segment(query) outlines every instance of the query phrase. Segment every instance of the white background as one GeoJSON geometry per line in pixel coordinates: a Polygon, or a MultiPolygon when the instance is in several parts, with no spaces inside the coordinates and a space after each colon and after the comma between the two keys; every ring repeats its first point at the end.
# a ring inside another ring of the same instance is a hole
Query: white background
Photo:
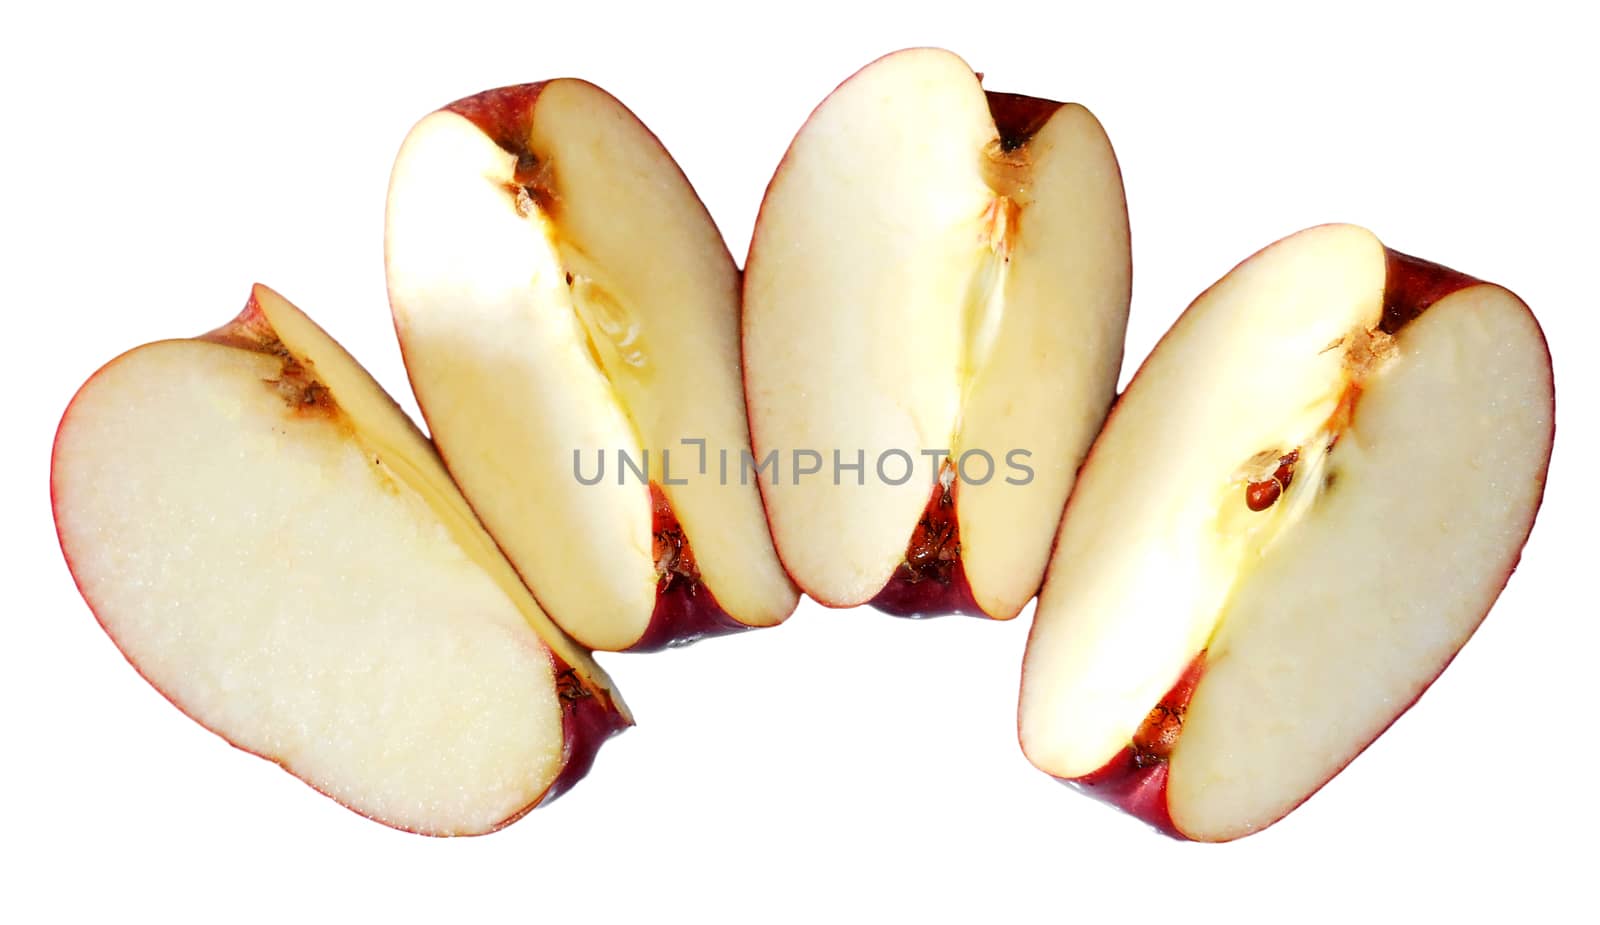
{"type": "Polygon", "coordinates": [[[1282,921],[1592,912],[1597,616],[1592,595],[1597,326],[1593,23],[1526,4],[1408,10],[1402,5],[1155,11],[1012,2],[879,10],[864,2],[709,10],[674,1],[640,10],[528,1],[495,7],[436,1],[419,12],[263,3],[237,9],[29,4],[10,8],[0,41],[0,235],[9,431],[5,438],[3,643],[5,855],[0,917],[18,921],[91,913],[247,919],[481,917],[501,911],[539,920],[859,920],[1282,921]],[[493,837],[437,841],[390,831],[346,811],[267,763],[233,750],[164,703],[121,659],[74,592],[53,535],[46,489],[50,436],[74,388],[100,364],[135,343],[204,331],[232,317],[258,279],[305,307],[413,410],[384,299],[380,225],[389,163],[408,126],[432,108],[481,89],[555,76],[583,76],[611,90],[656,131],[695,183],[741,261],[765,182],[806,113],[839,81],[882,52],[922,43],[956,49],[998,89],[1086,102],[1117,145],[1128,189],[1136,261],[1125,378],[1191,297],[1255,249],[1303,226],[1336,219],[1369,225],[1391,245],[1512,287],[1534,307],[1554,347],[1559,430],[1545,506],[1521,566],[1487,623],[1420,704],[1316,798],[1268,832],[1225,847],[1174,843],[1032,771],[1014,741],[1015,688],[1028,617],[1003,625],[954,618],[919,624],[807,604],[782,628],[659,655],[602,657],[638,714],[639,726],[606,746],[589,778],[561,800],[493,837]]]}

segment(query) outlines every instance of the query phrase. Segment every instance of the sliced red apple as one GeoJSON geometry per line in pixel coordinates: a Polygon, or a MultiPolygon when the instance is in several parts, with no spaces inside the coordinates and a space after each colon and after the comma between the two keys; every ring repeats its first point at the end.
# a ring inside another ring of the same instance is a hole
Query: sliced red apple
{"type": "Polygon", "coordinates": [[[1255,832],[1284,816],[1339,771],[1419,697],[1476,629],[1514,569],[1541,499],[1553,439],[1553,382],[1547,345],[1528,307],[1507,290],[1389,250],[1364,229],[1330,224],[1286,238],[1242,264],[1198,299],[1162,340],[1123,395],[1079,475],[1040,598],[1023,668],[1019,721],[1022,746],[1032,763],[1174,834],[1208,842],[1255,832]]]}
{"type": "Polygon", "coordinates": [[[760,481],[779,556],[801,589],[829,607],[869,603],[895,614],[972,613],[1003,619],[1014,616],[1037,590],[1073,476],[1115,393],[1130,292],[1129,237],[1121,180],[1111,145],[1094,117],[1079,105],[984,91],[972,69],[949,51],[913,49],[886,56],[852,76],[820,105],[796,137],[767,190],[754,232],[745,278],[743,335],[751,433],[758,459],[775,453],[778,470],[760,481]]]}
{"type": "Polygon", "coordinates": [[[312,321],[272,291],[257,286],[243,315],[204,338],[150,343],[109,362],[83,386],[63,416],[52,458],[51,496],[62,550],[85,600],[129,662],[173,704],[227,741],[276,763],[351,809],[390,826],[439,836],[491,832],[559,793],[585,773],[602,741],[632,722],[606,675],[546,618],[453,485],[430,445],[374,380],[312,321]]]}
{"type": "Polygon", "coordinates": [[[748,448],[737,331],[739,273],[711,219],[681,172],[651,133],[613,97],[583,81],[566,79],[484,92],[423,118],[406,139],[394,167],[388,201],[387,264],[391,305],[412,385],[439,451],[477,513],[552,617],[581,643],[600,650],[647,649],[784,620],[798,597],[775,556],[756,486],[736,476],[748,448]]]}

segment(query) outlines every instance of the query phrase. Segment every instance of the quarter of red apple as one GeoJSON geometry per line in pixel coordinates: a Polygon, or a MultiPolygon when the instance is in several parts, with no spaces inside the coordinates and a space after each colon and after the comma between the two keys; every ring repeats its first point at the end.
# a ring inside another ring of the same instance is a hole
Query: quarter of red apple
{"type": "Polygon", "coordinates": [[[750,426],[755,455],[777,466],[760,484],[779,555],[800,588],[827,606],[866,604],[897,614],[971,613],[1012,618],[1037,591],[1073,477],[1114,396],[1129,302],[1130,270],[1127,217],[1117,162],[1099,122],[1080,105],[985,91],[969,65],[945,50],[911,49],[886,56],[853,75],[824,100],[798,133],[770,183],[754,230],[744,281],[743,343],[750,426]]]}
{"type": "Polygon", "coordinates": [[[149,343],[110,362],[82,387],[63,416],[52,455],[51,494],[61,546],[78,587],[105,630],[141,675],[184,712],[237,747],[268,758],[347,807],[390,826],[433,835],[477,834],[498,829],[582,777],[603,741],[632,722],[605,673],[546,618],[456,490],[431,446],[373,379],[310,319],[266,287],[256,287],[244,314],[203,338],[149,343]]]}
{"type": "Polygon", "coordinates": [[[408,135],[394,165],[388,201],[385,263],[394,321],[416,397],[443,459],[475,510],[555,622],[592,649],[643,650],[782,621],[798,600],[775,554],[755,484],[737,475],[749,449],[738,341],[739,273],[708,213],[675,163],[645,126],[609,94],[584,81],[566,79],[487,91],[427,115],[408,135]]]}
{"type": "Polygon", "coordinates": [[[1330,779],[1416,700],[1478,627],[1514,569],[1541,500],[1553,440],[1554,396],[1549,352],[1534,316],[1509,290],[1391,251],[1363,228],[1331,224],[1300,232],[1253,256],[1208,290],[1178,320],[1130,383],[1084,465],[1062,524],[1027,648],[1020,697],[1020,742],[1032,763],[1176,835],[1214,842],[1248,835],[1283,817],[1330,779]]]}

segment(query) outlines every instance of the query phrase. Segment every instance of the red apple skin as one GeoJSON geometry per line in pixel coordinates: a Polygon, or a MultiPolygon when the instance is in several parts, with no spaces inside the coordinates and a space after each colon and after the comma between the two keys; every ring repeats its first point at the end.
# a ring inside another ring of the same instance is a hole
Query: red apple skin
{"type": "Polygon", "coordinates": [[[679,648],[705,639],[745,632],[758,628],[739,621],[727,614],[703,584],[692,590],[680,584],[669,586],[663,581],[648,626],[637,642],[622,651],[631,652],[654,652],[669,648],[679,648]]]}
{"type": "Polygon", "coordinates": [[[913,582],[895,575],[875,597],[868,602],[869,606],[891,616],[916,619],[948,615],[961,615],[990,618],[976,602],[962,567],[957,563],[950,581],[942,582],[932,579],[913,582]]]}
{"type": "Polygon", "coordinates": [[[501,148],[520,156],[528,153],[525,146],[529,138],[533,111],[539,95],[549,80],[488,90],[456,101],[442,107],[468,119],[501,148]]]}
{"type": "Polygon", "coordinates": [[[919,618],[956,614],[988,617],[974,598],[960,558],[960,540],[957,513],[960,481],[952,481],[947,490],[941,482],[935,484],[923,514],[909,541],[905,559],[884,586],[868,605],[891,616],[919,618]],[[951,558],[945,558],[945,553],[952,550],[951,558]],[[914,562],[924,563],[920,568],[914,562]]]}
{"type": "Polygon", "coordinates": [[[562,770],[541,795],[527,807],[500,824],[497,829],[511,823],[534,808],[550,803],[563,794],[588,773],[601,746],[608,739],[633,725],[632,719],[619,709],[609,692],[589,684],[580,673],[551,651],[552,666],[564,708],[563,733],[564,738],[562,770]]]}
{"type": "MultiPolygon", "coordinates": [[[[1079,778],[1056,778],[1143,821],[1164,834],[1183,841],[1191,838],[1173,823],[1167,799],[1168,762],[1142,768],[1134,763],[1134,750],[1130,744],[1099,769],[1079,778]]],[[[1386,275],[1380,331],[1393,335],[1445,296],[1483,282],[1450,268],[1386,248],[1386,275]]],[[[1446,657],[1414,696],[1344,762],[1275,819],[1246,835],[1272,826],[1317,793],[1418,702],[1459,653],[1459,649],[1446,657]]],[[[1539,475],[1539,491],[1529,523],[1510,560],[1503,566],[1503,578],[1476,625],[1480,625],[1515,571],[1542,502],[1548,470],[1548,460],[1539,475]]],[[[1187,705],[1204,671],[1204,651],[1198,655],[1161,703],[1187,705]]],[[[1550,439],[1552,446],[1555,431],[1554,396],[1551,392],[1550,439]]],[[[1546,368],[1551,366],[1547,342],[1540,328],[1541,341],[1546,347],[1546,368]]],[[[1072,514],[1070,498],[1065,516],[1072,514]]]]}
{"type": "MultiPolygon", "coordinates": [[[[548,648],[558,686],[568,679],[558,693],[567,706],[563,721],[563,769],[538,797],[486,830],[455,836],[410,828],[362,813],[293,771],[277,757],[245,747],[205,723],[153,682],[132,658],[100,614],[101,608],[79,581],[57,517],[55,524],[58,544],[75,586],[98,624],[128,664],[145,683],[182,714],[237,750],[273,763],[324,796],[357,815],[399,831],[433,837],[477,836],[498,831],[538,807],[554,800],[587,774],[601,745],[612,736],[633,725],[633,720],[617,705],[609,692],[591,683],[548,648]]],[[[244,309],[233,321],[194,339],[258,351],[278,340],[252,292],[244,309]]],[[[79,396],[102,371],[122,358],[120,354],[89,378],[69,403],[58,426],[52,449],[50,495],[52,512],[59,510],[60,492],[55,477],[59,441],[79,396]]],[[[327,410],[319,405],[317,414],[327,410]]]]}
{"type": "MultiPolygon", "coordinates": [[[[442,108],[465,117],[502,149],[519,157],[517,179],[546,213],[559,217],[561,201],[555,173],[539,163],[527,147],[536,102],[550,80],[489,90],[450,103],[442,108]]],[[[686,645],[700,640],[756,628],[726,613],[702,582],[686,583],[663,579],[658,585],[657,600],[643,635],[621,651],[649,652],[686,645]]],[[[666,529],[682,530],[659,486],[652,481],[649,488],[654,534],[666,529]]],[[[424,419],[432,427],[427,404],[410,373],[411,363],[405,362],[408,378],[424,419]]],[[[453,472],[448,454],[437,448],[448,470],[453,472]]],[[[400,336],[402,359],[406,360],[405,337],[400,336]]],[[[538,598],[538,590],[530,585],[530,589],[538,598]]],[[[661,144],[651,131],[651,140],[661,144]]],[[[679,169],[686,185],[692,187],[679,169]]],[[[401,333],[395,318],[397,336],[401,333]]]]}
{"type": "Polygon", "coordinates": [[[1386,248],[1386,277],[1382,319],[1379,328],[1392,336],[1442,298],[1481,281],[1444,266],[1386,248]]]}
{"type": "Polygon", "coordinates": [[[658,550],[671,543],[681,550],[678,554],[687,565],[682,571],[668,569],[659,582],[656,602],[650,622],[639,640],[624,651],[648,652],[690,644],[701,639],[740,632],[754,628],[737,620],[726,613],[699,577],[690,545],[662,489],[652,481],[650,488],[653,510],[652,530],[658,550]]]}
{"type": "Polygon", "coordinates": [[[1023,147],[1063,104],[1062,102],[1017,94],[994,91],[985,91],[991,115],[999,132],[1002,151],[1011,151],[1023,147]]]}
{"type": "Polygon", "coordinates": [[[540,94],[549,81],[544,81],[489,90],[451,103],[443,108],[468,119],[498,146],[519,158],[515,178],[529,193],[542,210],[553,216],[559,215],[560,201],[554,187],[554,176],[539,163],[526,145],[530,137],[534,109],[540,94]]]}
{"type": "Polygon", "coordinates": [[[1169,765],[1165,763],[1141,769],[1134,765],[1132,747],[1126,747],[1101,769],[1079,778],[1057,780],[1084,794],[1115,807],[1149,825],[1159,833],[1178,840],[1187,840],[1173,825],[1166,803],[1166,790],[1169,765]]]}

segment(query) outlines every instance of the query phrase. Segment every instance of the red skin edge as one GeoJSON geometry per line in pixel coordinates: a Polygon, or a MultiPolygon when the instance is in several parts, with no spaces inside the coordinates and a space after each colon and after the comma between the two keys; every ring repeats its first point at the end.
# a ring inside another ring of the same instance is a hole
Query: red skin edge
{"type": "Polygon", "coordinates": [[[914,582],[905,579],[898,574],[894,575],[879,593],[867,603],[871,607],[891,616],[916,619],[949,615],[963,615],[977,617],[990,617],[976,602],[962,566],[957,562],[951,580],[947,583],[931,579],[914,582]]]}
{"type": "MultiPolygon", "coordinates": [[[[1132,746],[1126,747],[1101,768],[1082,777],[1058,780],[1132,815],[1171,837],[1186,841],[1189,837],[1173,824],[1167,801],[1168,762],[1140,769],[1134,765],[1132,746]]],[[[1381,330],[1392,335],[1443,297],[1482,282],[1449,268],[1386,248],[1386,277],[1381,330]]],[[[1457,653],[1451,653],[1412,699],[1348,759],[1264,828],[1283,818],[1315,794],[1408,711],[1446,669],[1457,653]]],[[[1161,703],[1181,709],[1187,705],[1204,671],[1204,652],[1198,654],[1161,703]]],[[[1514,572],[1542,502],[1547,462],[1529,525],[1510,562],[1503,568],[1504,579],[1490,599],[1490,607],[1514,572]]],[[[1550,440],[1553,446],[1555,424],[1552,412],[1550,440]]],[[[1545,361],[1549,365],[1548,342],[1545,361]]],[[[1489,613],[1487,607],[1479,622],[1489,613]]]]}
{"type": "MultiPolygon", "coordinates": [[[[675,573],[670,572],[659,581],[656,602],[650,622],[640,639],[626,650],[632,652],[648,652],[690,644],[701,639],[740,632],[754,628],[730,616],[718,603],[708,587],[699,579],[685,580],[675,573]]],[[[653,513],[652,532],[656,537],[666,533],[682,533],[682,528],[661,488],[653,481],[650,486],[653,513]]],[[[692,556],[686,538],[683,549],[692,556]]]]}
{"type": "MultiPolygon", "coordinates": [[[[564,695],[563,742],[563,768],[541,795],[528,806],[496,826],[494,831],[517,820],[534,808],[548,804],[563,794],[586,775],[593,765],[597,753],[606,740],[634,724],[615,704],[608,692],[598,688],[593,688],[580,681],[575,696],[564,695]]],[[[550,656],[555,677],[559,679],[576,671],[551,650],[550,656]]]]}
{"type": "Polygon", "coordinates": [[[526,145],[531,133],[532,116],[539,95],[549,80],[485,91],[449,104],[443,108],[467,118],[500,147],[511,153],[521,155],[527,153],[526,145]]]}
{"type": "MultiPolygon", "coordinates": [[[[686,645],[703,639],[757,628],[733,618],[719,605],[705,584],[663,580],[649,621],[640,638],[622,651],[648,652],[686,645]]],[[[489,90],[454,102],[442,108],[467,118],[501,148],[520,157],[531,153],[526,146],[530,136],[535,105],[540,94],[551,80],[489,90]]],[[[658,486],[653,481],[649,487],[653,513],[652,533],[682,529],[658,486]]],[[[431,425],[427,406],[406,363],[407,373],[425,421],[431,425]]],[[[406,338],[394,319],[404,361],[406,356],[406,338]]],[[[448,470],[452,470],[448,456],[440,446],[437,449],[448,470]]],[[[547,207],[559,207],[559,194],[543,203],[547,207]]],[[[536,598],[538,590],[525,581],[536,598]]],[[[701,204],[708,222],[715,223],[701,204]]],[[[693,187],[679,169],[686,186],[693,187]]],[[[661,145],[652,131],[651,138],[661,145]]],[[[469,497],[468,505],[477,508],[469,497]]]]}
{"type": "Polygon", "coordinates": [[[1017,94],[994,91],[985,91],[989,108],[1000,136],[1002,148],[1008,151],[1023,147],[1063,104],[1062,102],[1017,94]]]}
{"type": "MultiPolygon", "coordinates": [[[[928,580],[908,581],[896,572],[867,605],[892,616],[918,618],[957,614],[991,618],[976,601],[959,560],[949,581],[928,580]]],[[[984,91],[1001,140],[1002,148],[1008,151],[1023,147],[1064,103],[1057,101],[1010,93],[984,91]]],[[[746,264],[746,274],[756,252],[755,247],[762,225],[762,217],[769,194],[781,175],[793,148],[792,141],[765,190],[755,223],[746,264]]],[[[743,348],[745,339],[741,322],[741,370],[748,395],[748,366],[744,363],[743,348]]],[[[869,63],[839,85],[843,86],[867,69],[898,52],[892,52],[869,63]]],[[[747,426],[754,446],[757,427],[747,403],[747,426]]],[[[770,501],[763,486],[760,498],[770,524],[770,501]]],[[[807,124],[831,97],[831,93],[811,112],[807,124]]],[[[928,505],[931,510],[938,497],[937,486],[928,505]]],[[[782,564],[784,552],[780,546],[776,551],[782,564]]],[[[826,606],[841,606],[825,601],[818,601],[826,606]]],[[[982,81],[982,74],[974,74],[975,79],[982,81]]]]}
{"type": "MultiPolygon", "coordinates": [[[[634,724],[616,705],[608,692],[580,680],[577,686],[584,692],[564,699],[562,770],[531,803],[482,832],[460,833],[461,837],[489,834],[515,822],[534,809],[556,799],[587,774],[601,745],[609,738],[634,724]]],[[[239,745],[192,714],[157,685],[134,663],[100,615],[100,609],[86,592],[72,567],[72,561],[57,519],[55,524],[58,543],[74,584],[98,624],[137,675],[175,709],[235,749],[277,765],[310,788],[360,816],[399,831],[433,837],[458,837],[456,833],[439,833],[416,830],[362,813],[294,772],[278,758],[239,745]]],[[[258,334],[271,332],[253,294],[244,309],[234,322],[195,338],[244,349],[260,341],[258,334]]],[[[61,435],[77,399],[76,394],[63,414],[52,445],[50,494],[52,511],[58,508],[59,496],[54,476],[61,435]]],[[[559,679],[563,672],[576,672],[548,647],[554,677],[559,679]]]]}
{"type": "MultiPolygon", "coordinates": [[[[1136,766],[1133,746],[1125,747],[1103,767],[1082,777],[1061,781],[1097,799],[1115,806],[1152,826],[1158,831],[1171,837],[1184,838],[1172,822],[1166,803],[1166,788],[1169,766],[1167,762],[1142,767],[1136,766]]],[[[1180,713],[1186,707],[1204,670],[1204,652],[1194,658],[1161,702],[1180,713]]]]}
{"type": "MultiPolygon", "coordinates": [[[[921,618],[955,614],[983,617],[988,616],[976,602],[959,556],[951,565],[949,577],[927,576],[914,579],[905,574],[907,566],[897,566],[890,579],[868,605],[889,615],[910,618],[921,618]]],[[[935,483],[923,516],[908,545],[908,559],[923,521],[947,522],[951,532],[950,542],[959,549],[958,503],[959,481],[952,481],[949,490],[948,510],[940,510],[945,491],[942,485],[935,483]]]]}

